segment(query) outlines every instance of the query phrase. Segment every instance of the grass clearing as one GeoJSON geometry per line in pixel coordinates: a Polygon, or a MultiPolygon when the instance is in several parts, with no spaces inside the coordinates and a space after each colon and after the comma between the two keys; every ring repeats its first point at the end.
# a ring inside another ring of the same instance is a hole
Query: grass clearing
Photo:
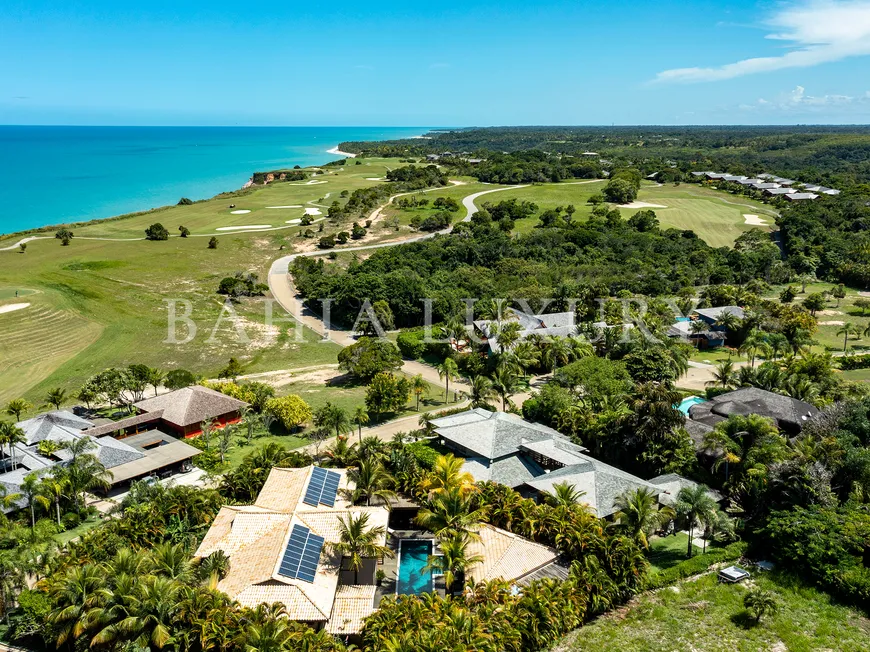
{"type": "Polygon", "coordinates": [[[554,647],[554,652],[568,652],[597,649],[630,650],[637,652],[658,652],[666,650],[742,651],[775,650],[779,651],[842,650],[870,650],[870,620],[858,611],[835,603],[829,595],[805,585],[795,578],[783,574],[754,572],[749,582],[734,585],[718,583],[715,573],[704,575],[658,591],[641,595],[624,608],[618,609],[575,631],[554,647]],[[750,582],[774,593],[779,603],[779,611],[754,624],[743,607],[743,598],[750,586],[750,582]]]}
{"type": "MultiPolygon", "coordinates": [[[[653,572],[661,571],[674,566],[687,559],[688,535],[679,531],[676,535],[661,537],[654,537],[650,542],[650,548],[648,556],[653,572]]],[[[702,549],[693,544],[693,554],[700,554],[702,549]]],[[[708,550],[712,547],[708,543],[708,550]]]]}

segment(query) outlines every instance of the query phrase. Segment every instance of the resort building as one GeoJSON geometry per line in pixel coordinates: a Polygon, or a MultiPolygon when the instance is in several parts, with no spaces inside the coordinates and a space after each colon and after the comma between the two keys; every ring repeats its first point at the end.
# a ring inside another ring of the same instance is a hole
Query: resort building
{"type": "Polygon", "coordinates": [[[534,315],[508,307],[505,317],[500,320],[477,320],[472,323],[478,334],[488,343],[491,354],[501,352],[501,347],[498,341],[498,332],[505,324],[514,322],[520,325],[519,337],[520,341],[534,334],[542,337],[551,336],[569,336],[577,333],[574,312],[565,312],[534,315]]]}
{"type": "MultiPolygon", "coordinates": [[[[302,468],[273,468],[253,506],[223,506],[194,556],[202,559],[220,550],[230,558],[229,571],[217,588],[245,607],[277,602],[284,604],[289,618],[342,637],[353,637],[361,632],[364,619],[373,612],[385,594],[415,594],[443,590],[443,578],[426,566],[430,556],[438,554],[438,546],[432,534],[406,528],[402,533],[391,527],[392,516],[385,506],[354,507],[347,497],[353,488],[344,469],[328,469],[310,466],[302,468]],[[379,527],[384,531],[377,542],[396,551],[396,558],[364,559],[361,569],[354,571],[331,545],[341,540],[341,522],[368,513],[368,528],[379,527]],[[384,581],[378,581],[378,570],[384,571],[384,581]]],[[[477,530],[478,537],[470,543],[468,555],[480,556],[480,561],[469,567],[465,576],[476,581],[498,578],[522,584],[538,577],[567,577],[567,568],[557,563],[557,551],[484,523],[477,530]]],[[[417,506],[403,500],[403,511],[411,506],[416,515],[417,506]]]]}
{"type": "Polygon", "coordinates": [[[813,200],[818,199],[819,195],[811,192],[792,192],[785,195],[785,199],[789,201],[802,201],[813,200]]]}
{"type": "Polygon", "coordinates": [[[670,326],[667,333],[669,337],[687,340],[691,342],[701,349],[717,348],[725,345],[728,333],[728,329],[721,324],[722,318],[727,315],[732,315],[740,320],[746,315],[740,306],[721,306],[714,308],[698,309],[692,312],[688,318],[681,318],[670,326]],[[700,329],[695,326],[699,322],[705,324],[705,328],[700,329]]]}
{"type": "Polygon", "coordinates": [[[476,481],[492,481],[507,485],[528,496],[540,496],[553,493],[555,484],[566,483],[583,492],[585,500],[600,518],[611,516],[616,510],[614,503],[616,497],[625,492],[644,487],[658,494],[660,489],[641,479],[587,455],[585,448],[571,442],[568,437],[546,426],[529,422],[516,415],[477,408],[431,421],[442,444],[466,460],[462,470],[471,474],[476,481]]]}
{"type": "Polygon", "coordinates": [[[45,413],[16,424],[25,434],[25,441],[12,446],[11,455],[7,447],[0,454],[0,482],[8,493],[20,493],[21,485],[30,473],[45,474],[53,467],[70,463],[72,456],[67,447],[76,440],[89,439],[94,445],[87,453],[95,456],[111,474],[110,484],[112,488],[123,486],[132,481],[151,475],[168,475],[186,468],[191,458],[201,451],[165,433],[144,424],[134,433],[111,436],[115,430],[108,430],[70,412],[61,410],[45,413]]]}
{"type": "Polygon", "coordinates": [[[238,422],[241,417],[241,410],[247,407],[247,403],[203,386],[195,385],[143,400],[133,405],[139,414],[127,420],[116,422],[110,425],[123,428],[130,426],[137,427],[142,422],[157,422],[180,436],[191,437],[199,435],[202,430],[202,423],[206,421],[214,422],[217,427],[238,422]]]}

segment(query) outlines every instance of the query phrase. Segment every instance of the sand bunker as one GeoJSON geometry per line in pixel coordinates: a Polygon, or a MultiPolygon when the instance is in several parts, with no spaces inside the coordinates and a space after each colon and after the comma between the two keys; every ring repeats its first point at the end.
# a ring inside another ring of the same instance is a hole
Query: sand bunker
{"type": "Polygon", "coordinates": [[[288,224],[297,224],[301,223],[301,218],[294,218],[296,219],[291,219],[286,221],[285,223],[288,224]]]}
{"type": "Polygon", "coordinates": [[[835,326],[840,326],[844,325],[844,321],[840,320],[832,320],[828,321],[821,321],[820,320],[819,325],[835,326]]]}
{"type": "Polygon", "coordinates": [[[237,210],[231,211],[231,214],[247,214],[251,212],[251,210],[245,209],[239,209],[241,210],[237,210]]]}
{"type": "Polygon", "coordinates": [[[367,177],[366,180],[373,181],[381,181],[385,180],[385,177],[367,177]]]}
{"type": "Polygon", "coordinates": [[[250,229],[260,229],[271,228],[271,225],[264,225],[248,225],[236,226],[220,227],[215,230],[219,231],[228,231],[250,229]]]}
{"type": "Polygon", "coordinates": [[[265,208],[272,209],[295,209],[302,208],[302,205],[285,205],[283,206],[268,206],[265,208]]]}
{"type": "Polygon", "coordinates": [[[768,224],[765,220],[761,218],[757,215],[751,214],[743,214],[745,224],[749,225],[760,226],[767,226],[768,224]]]}
{"type": "Polygon", "coordinates": [[[14,303],[16,304],[11,304],[0,306],[0,314],[5,313],[11,312],[27,308],[32,304],[28,303],[14,303]]]}
{"type": "Polygon", "coordinates": [[[319,208],[305,208],[305,214],[308,215],[322,215],[322,213],[319,208]]]}
{"type": "Polygon", "coordinates": [[[667,206],[658,204],[651,203],[640,201],[636,201],[629,203],[620,205],[621,208],[637,209],[646,208],[667,208],[667,206]]]}

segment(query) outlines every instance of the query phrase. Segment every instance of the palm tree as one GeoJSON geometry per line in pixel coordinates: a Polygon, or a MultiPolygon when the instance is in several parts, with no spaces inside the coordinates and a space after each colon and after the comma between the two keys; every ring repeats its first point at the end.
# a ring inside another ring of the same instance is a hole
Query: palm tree
{"type": "Polygon", "coordinates": [[[553,484],[553,492],[547,496],[548,501],[555,506],[565,506],[569,507],[580,503],[582,498],[586,493],[576,489],[575,485],[570,484],[566,482],[562,482],[553,484]]]}
{"type": "Polygon", "coordinates": [[[157,396],[159,386],[163,383],[166,378],[166,373],[156,368],[149,368],[146,374],[147,382],[149,384],[153,387],[154,392],[154,396],[157,396]]]}
{"type": "Polygon", "coordinates": [[[7,422],[0,422],[0,452],[4,445],[8,447],[13,471],[16,467],[16,458],[15,445],[21,443],[26,443],[26,435],[23,430],[14,424],[7,422]]]}
{"type": "Polygon", "coordinates": [[[17,422],[21,420],[21,415],[29,410],[33,407],[29,402],[22,398],[17,398],[8,402],[5,408],[6,413],[15,417],[15,421],[17,422]]]}
{"type": "Polygon", "coordinates": [[[479,555],[468,555],[468,548],[470,540],[468,535],[460,533],[442,538],[439,545],[442,554],[430,556],[426,568],[438,570],[444,575],[445,585],[448,596],[453,594],[454,585],[463,586],[466,572],[470,567],[483,562],[483,557],[479,555]]]}
{"type": "Polygon", "coordinates": [[[210,446],[211,436],[217,428],[217,421],[213,419],[206,419],[201,422],[201,434],[200,436],[205,443],[205,450],[209,452],[210,446]]]}
{"type": "Polygon", "coordinates": [[[56,466],[52,473],[43,479],[40,486],[40,493],[50,500],[55,506],[57,524],[61,525],[61,514],[60,503],[61,499],[65,497],[65,492],[68,486],[68,481],[62,473],[55,471],[56,466]]]}
{"type": "Polygon", "coordinates": [[[441,493],[434,494],[428,507],[421,508],[416,518],[418,524],[440,537],[460,533],[466,533],[473,534],[484,517],[486,512],[485,508],[473,509],[472,496],[464,493],[459,489],[454,488],[441,493]]]}
{"type": "Polygon", "coordinates": [[[363,459],[357,467],[351,468],[348,472],[348,478],[353,484],[354,488],[350,495],[351,500],[355,503],[364,498],[366,506],[371,506],[371,498],[377,498],[383,501],[389,509],[391,499],[395,499],[396,493],[390,489],[395,483],[394,478],[389,474],[380,461],[369,459],[363,459]]]}
{"type": "Polygon", "coordinates": [[[859,334],[860,330],[854,323],[850,322],[846,322],[837,330],[836,335],[843,335],[844,338],[843,343],[843,351],[845,352],[847,349],[848,341],[848,337],[853,334],[859,334]]]}
{"type": "Polygon", "coordinates": [[[88,452],[96,447],[89,437],[81,437],[70,442],[66,447],[71,456],[70,462],[64,471],[71,491],[77,500],[81,499],[80,506],[84,508],[86,501],[86,492],[93,489],[105,489],[109,487],[112,475],[96,457],[88,452]]]}
{"type": "Polygon", "coordinates": [[[648,536],[664,523],[662,522],[673,517],[673,510],[667,508],[657,509],[657,497],[651,490],[644,487],[641,487],[633,491],[628,491],[616,497],[614,504],[617,510],[613,518],[644,548],[649,548],[648,536]]]}
{"type": "Polygon", "coordinates": [[[708,492],[708,488],[702,484],[684,487],[678,493],[675,511],[678,516],[686,520],[689,531],[687,550],[687,557],[692,558],[692,543],[695,526],[709,522],[713,518],[718,508],[715,501],[708,492]]]}
{"type": "Polygon", "coordinates": [[[489,400],[495,397],[497,394],[490,379],[481,374],[473,377],[470,383],[470,387],[468,392],[463,392],[464,397],[471,400],[471,408],[489,407],[489,400]]]}
{"type": "Polygon", "coordinates": [[[775,597],[771,592],[758,587],[753,587],[744,595],[744,607],[749,611],[756,623],[759,623],[762,617],[766,614],[778,611],[778,603],[775,597]]]}
{"type": "Polygon", "coordinates": [[[459,372],[457,364],[453,359],[448,357],[439,365],[437,367],[439,378],[445,380],[445,401],[449,403],[449,384],[451,380],[456,378],[459,372]]]}
{"type": "Polygon", "coordinates": [[[86,631],[88,623],[88,614],[92,608],[99,607],[105,597],[106,574],[104,569],[91,563],[80,566],[72,565],[61,578],[50,585],[49,590],[53,609],[47,620],[57,628],[58,636],[55,644],[59,649],[66,643],[78,638],[86,631]]]}
{"type": "Polygon", "coordinates": [[[338,436],[331,447],[325,451],[326,457],[330,459],[335,466],[342,468],[346,468],[352,466],[356,461],[358,457],[358,453],[356,444],[350,444],[346,436],[338,436]]]}
{"type": "Polygon", "coordinates": [[[553,337],[547,340],[547,345],[543,353],[543,361],[551,371],[554,374],[557,367],[565,365],[570,361],[572,354],[572,348],[568,340],[562,337],[553,337]]]}
{"type": "Polygon", "coordinates": [[[725,389],[732,387],[736,379],[736,373],[733,361],[729,358],[716,364],[713,373],[713,379],[705,382],[707,386],[719,386],[725,389]]]}
{"type": "Polygon", "coordinates": [[[457,489],[464,493],[474,490],[474,478],[470,473],[461,471],[465,460],[449,454],[438,456],[432,469],[423,479],[420,486],[422,490],[427,492],[431,495],[457,489]]]}
{"type": "Polygon", "coordinates": [[[510,321],[499,326],[495,329],[494,338],[502,351],[508,351],[518,342],[523,329],[519,322],[515,321],[510,321]]]}
{"type": "Polygon", "coordinates": [[[525,374],[538,365],[540,361],[540,352],[533,342],[526,340],[519,342],[509,351],[502,355],[502,360],[520,374],[525,374]]]}
{"type": "Polygon", "coordinates": [[[55,388],[48,392],[45,400],[47,405],[53,405],[58,411],[66,399],[67,394],[66,390],[59,388],[55,388]]]}
{"type": "Polygon", "coordinates": [[[522,384],[519,378],[506,365],[497,369],[493,375],[492,389],[498,394],[501,399],[502,405],[502,411],[506,411],[506,407],[509,402],[509,397],[511,396],[522,388],[522,384]]]}
{"type": "Polygon", "coordinates": [[[365,559],[371,559],[383,556],[393,556],[393,551],[386,546],[379,543],[385,532],[385,528],[381,526],[368,527],[370,513],[363,512],[354,517],[353,513],[348,513],[346,519],[339,515],[339,541],[327,544],[330,549],[343,557],[342,567],[346,559],[348,569],[354,571],[354,585],[358,584],[358,574],[362,567],[365,559]]]}
{"type": "Polygon", "coordinates": [[[39,491],[41,489],[39,476],[35,471],[25,476],[20,486],[21,494],[25,500],[29,509],[31,517],[31,529],[35,528],[36,521],[35,514],[36,503],[48,510],[51,506],[51,501],[39,491]]]}
{"type": "Polygon", "coordinates": [[[419,411],[419,407],[421,398],[428,390],[428,383],[423,378],[421,374],[418,374],[413,377],[411,381],[411,387],[416,399],[416,411],[419,411]]]}
{"type": "Polygon", "coordinates": [[[314,416],[314,422],[316,426],[322,427],[334,431],[336,437],[340,436],[343,432],[347,431],[350,425],[350,421],[347,413],[344,409],[329,402],[324,406],[317,410],[314,416]]]}
{"type": "Polygon", "coordinates": [[[367,410],[364,406],[357,406],[351,421],[358,427],[358,437],[361,445],[362,439],[361,430],[363,426],[368,424],[370,420],[367,410]]]}

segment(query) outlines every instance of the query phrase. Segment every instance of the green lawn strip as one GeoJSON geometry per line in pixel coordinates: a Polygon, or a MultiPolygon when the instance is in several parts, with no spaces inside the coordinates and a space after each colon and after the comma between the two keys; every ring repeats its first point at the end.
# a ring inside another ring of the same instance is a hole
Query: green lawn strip
{"type": "Polygon", "coordinates": [[[751,581],[740,584],[720,584],[713,573],[690,579],[677,585],[641,595],[623,609],[618,609],[575,631],[553,649],[560,652],[605,648],[609,649],[657,652],[661,650],[728,650],[751,651],[777,649],[796,651],[827,649],[848,650],[869,650],[870,621],[857,611],[833,602],[829,595],[803,584],[797,579],[783,574],[754,572],[751,581]],[[743,599],[751,583],[776,594],[780,609],[756,626],[747,615],[743,606],[743,599]]]}
{"type": "Polygon", "coordinates": [[[64,545],[76,538],[97,527],[102,524],[104,520],[96,516],[87,519],[74,528],[57,534],[54,537],[59,545],[64,545]]]}
{"type": "MultiPolygon", "coordinates": [[[[688,534],[680,532],[675,535],[663,537],[655,537],[650,542],[650,549],[647,555],[653,572],[661,571],[674,566],[687,559],[688,534]]],[[[697,546],[693,545],[693,554],[700,554],[703,550],[697,546]]],[[[708,542],[708,550],[712,548],[708,542]]]]}

